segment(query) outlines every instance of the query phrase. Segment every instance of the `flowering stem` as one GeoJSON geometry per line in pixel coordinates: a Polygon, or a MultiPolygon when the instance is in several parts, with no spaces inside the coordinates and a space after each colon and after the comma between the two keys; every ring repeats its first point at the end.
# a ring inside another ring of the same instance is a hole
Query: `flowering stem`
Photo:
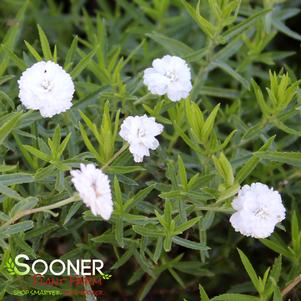
{"type": "Polygon", "coordinates": [[[301,282],[301,274],[299,274],[293,281],[288,284],[288,286],[284,288],[281,292],[281,296],[283,297],[287,295],[291,290],[301,282]]]}
{"type": "Polygon", "coordinates": [[[40,212],[45,212],[53,214],[50,210],[55,209],[80,200],[80,198],[78,194],[75,194],[75,195],[71,197],[53,204],[37,208],[29,209],[18,213],[13,217],[1,226],[5,226],[4,227],[14,223],[18,220],[25,216],[40,212]]]}
{"type": "Polygon", "coordinates": [[[129,145],[130,144],[126,143],[122,146],[123,147],[119,149],[119,151],[115,153],[111,159],[107,162],[105,164],[101,169],[104,171],[107,167],[109,167],[110,164],[125,151],[129,146],[129,145]]]}

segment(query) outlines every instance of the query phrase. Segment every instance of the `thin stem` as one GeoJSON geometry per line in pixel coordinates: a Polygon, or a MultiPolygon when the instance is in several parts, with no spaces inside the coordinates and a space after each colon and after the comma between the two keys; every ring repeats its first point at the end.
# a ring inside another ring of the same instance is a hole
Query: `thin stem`
{"type": "Polygon", "coordinates": [[[198,206],[196,207],[198,210],[207,211],[222,212],[227,213],[233,213],[234,211],[233,209],[229,208],[230,209],[216,207],[204,206],[198,206]]]}
{"type": "Polygon", "coordinates": [[[55,209],[80,200],[80,198],[78,194],[75,194],[75,195],[71,197],[53,204],[37,208],[26,210],[23,211],[18,213],[13,217],[1,226],[7,226],[14,223],[18,220],[25,216],[30,215],[34,213],[41,212],[49,212],[49,210],[55,209]]]}
{"type": "Polygon", "coordinates": [[[105,164],[102,168],[102,170],[104,170],[118,157],[129,147],[129,144],[127,143],[123,145],[122,148],[120,148],[118,152],[115,153],[111,159],[107,162],[105,164]]]}
{"type": "Polygon", "coordinates": [[[152,98],[152,94],[151,93],[147,93],[147,94],[135,101],[133,104],[136,105],[143,103],[144,101],[150,98],[152,98]]]}
{"type": "Polygon", "coordinates": [[[299,274],[296,278],[285,287],[281,292],[281,296],[283,297],[287,295],[291,290],[301,282],[301,274],[299,274]]]}

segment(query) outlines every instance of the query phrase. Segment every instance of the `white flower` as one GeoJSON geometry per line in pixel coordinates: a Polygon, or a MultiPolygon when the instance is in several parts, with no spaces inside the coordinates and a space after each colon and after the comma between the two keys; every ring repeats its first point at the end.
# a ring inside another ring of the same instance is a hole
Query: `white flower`
{"type": "Polygon", "coordinates": [[[80,170],[75,170],[71,171],[72,178],[71,180],[73,183],[80,196],[86,205],[90,208],[93,215],[100,215],[104,220],[108,220],[112,214],[113,208],[112,196],[109,179],[107,175],[103,173],[100,169],[96,168],[94,164],[86,164],[88,165],[80,164],[80,170]]]}
{"type": "Polygon", "coordinates": [[[154,137],[158,135],[163,131],[163,125],[156,122],[154,117],[148,117],[145,115],[141,116],[130,116],[125,119],[121,125],[120,136],[130,144],[129,150],[133,154],[135,162],[142,162],[144,156],[149,156],[150,154],[149,149],[155,150],[159,145],[159,141],[154,137]]]}
{"type": "Polygon", "coordinates": [[[145,69],[144,74],[144,83],[148,88],[151,93],[157,95],[162,95],[166,94],[170,100],[175,102],[179,100],[188,96],[192,88],[191,81],[191,76],[190,69],[187,64],[182,58],[175,56],[166,55],[160,59],[153,60],[152,64],[152,68],[145,69]]]}
{"type": "Polygon", "coordinates": [[[256,238],[265,238],[271,235],[274,230],[276,224],[282,221],[285,217],[285,209],[282,203],[281,195],[276,191],[264,184],[260,183],[254,183],[250,186],[245,184],[240,190],[237,197],[232,201],[232,207],[237,211],[231,216],[230,221],[235,230],[246,236],[250,236],[256,238]]]}
{"type": "Polygon", "coordinates": [[[74,85],[71,76],[59,65],[51,61],[41,61],[33,65],[25,70],[18,82],[19,86],[19,98],[23,105],[28,109],[39,110],[43,117],[51,117],[56,114],[58,114],[67,110],[72,106],[72,101],[74,90],[74,85]]]}

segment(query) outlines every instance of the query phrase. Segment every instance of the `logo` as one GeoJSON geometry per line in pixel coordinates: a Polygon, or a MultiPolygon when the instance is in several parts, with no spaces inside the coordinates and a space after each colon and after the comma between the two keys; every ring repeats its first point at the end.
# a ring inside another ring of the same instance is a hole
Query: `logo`
{"type": "Polygon", "coordinates": [[[11,257],[5,263],[7,271],[11,275],[15,275],[22,276],[27,275],[31,273],[35,275],[40,275],[51,274],[55,276],[67,275],[68,276],[93,276],[97,275],[104,279],[110,279],[111,275],[107,274],[102,271],[104,264],[102,260],[98,259],[77,259],[74,261],[68,260],[64,261],[60,259],[55,259],[50,262],[49,263],[42,259],[34,259],[29,265],[30,258],[25,254],[20,254],[15,257],[14,261],[11,257]]]}
{"type": "Polygon", "coordinates": [[[22,274],[16,267],[14,262],[11,257],[10,257],[6,263],[5,262],[7,270],[10,275],[22,275],[22,274]]]}
{"type": "Polygon", "coordinates": [[[105,292],[101,289],[91,289],[94,286],[101,287],[103,283],[103,280],[108,280],[113,276],[102,271],[104,264],[102,260],[98,259],[77,259],[73,261],[69,260],[64,261],[60,259],[55,259],[49,262],[42,259],[31,260],[26,254],[19,254],[13,260],[11,257],[4,263],[9,274],[13,276],[24,276],[29,275],[32,279],[31,287],[40,287],[37,289],[18,289],[14,290],[13,295],[20,296],[28,295],[33,296],[37,295],[42,296],[53,296],[66,295],[85,296],[89,295],[98,296],[103,296],[105,292]],[[65,288],[60,288],[63,284],[65,288]]]}

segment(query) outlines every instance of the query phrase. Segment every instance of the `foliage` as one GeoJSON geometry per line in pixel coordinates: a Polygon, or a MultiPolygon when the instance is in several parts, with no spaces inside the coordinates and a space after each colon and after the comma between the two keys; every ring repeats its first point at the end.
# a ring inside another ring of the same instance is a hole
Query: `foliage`
{"type": "MultiPolygon", "coordinates": [[[[300,195],[300,111],[299,68],[293,40],[301,41],[301,36],[285,24],[299,13],[298,1],[201,0],[197,1],[166,0],[66,1],[10,1],[0,1],[0,11],[5,22],[0,33],[2,41],[0,52],[0,154],[1,232],[0,297],[5,298],[15,290],[32,286],[32,279],[14,275],[12,258],[22,252],[33,258],[55,259],[100,258],[104,260],[106,272],[113,275],[104,285],[107,300],[181,300],[262,301],[299,300],[300,290],[295,287],[284,297],[283,290],[301,274],[301,235],[298,202],[300,195]],[[75,81],[76,91],[71,110],[50,119],[43,119],[38,112],[24,110],[19,102],[17,80],[23,70],[40,60],[52,60],[65,67],[75,81]],[[262,182],[280,191],[287,207],[287,221],[279,226],[271,238],[259,241],[236,234],[230,224],[231,202],[241,185],[257,181],[262,182]],[[95,216],[81,203],[68,204],[52,211],[47,209],[28,214],[23,213],[73,197],[74,189],[70,181],[70,170],[89,162],[94,162],[110,176],[114,202],[114,214],[108,223],[95,216]],[[152,60],[167,53],[180,56],[187,61],[192,71],[193,87],[191,94],[187,99],[174,103],[165,98],[149,94],[142,81],[143,70],[151,65],[152,60]],[[141,115],[145,113],[154,117],[166,128],[160,139],[160,148],[141,164],[134,164],[132,157],[118,134],[121,120],[129,115],[141,115]],[[280,37],[289,45],[289,50],[279,50],[280,37]]],[[[23,297],[24,300],[48,300],[48,297],[23,297]]],[[[60,300],[61,296],[53,296],[51,300],[60,300]]]]}

